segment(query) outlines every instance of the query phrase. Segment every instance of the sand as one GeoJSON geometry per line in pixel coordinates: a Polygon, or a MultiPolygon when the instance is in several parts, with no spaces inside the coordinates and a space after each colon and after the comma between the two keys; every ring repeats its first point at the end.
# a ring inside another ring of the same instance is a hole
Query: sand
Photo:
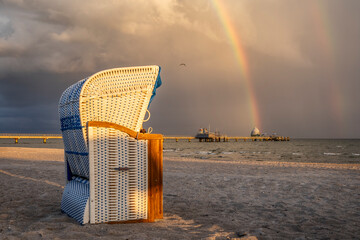
{"type": "Polygon", "coordinates": [[[107,239],[353,239],[360,238],[360,165],[352,164],[322,164],[247,161],[222,161],[207,159],[207,160],[164,156],[164,219],[154,223],[120,224],[113,225],[105,224],[81,226],[75,221],[60,212],[60,204],[64,183],[63,149],[27,148],[9,148],[1,147],[0,155],[0,239],[96,239],[100,238],[107,239]]]}

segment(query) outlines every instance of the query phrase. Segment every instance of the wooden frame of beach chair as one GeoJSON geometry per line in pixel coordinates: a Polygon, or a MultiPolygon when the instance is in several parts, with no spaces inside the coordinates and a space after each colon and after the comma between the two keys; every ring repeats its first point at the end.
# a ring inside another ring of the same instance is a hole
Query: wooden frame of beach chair
{"type": "Polygon", "coordinates": [[[65,152],[66,184],[61,205],[61,210],[82,224],[88,223],[141,222],[150,222],[162,217],[162,135],[154,134],[139,134],[148,106],[156,92],[156,88],[161,85],[160,72],[160,66],[146,66],[144,67],[117,68],[99,72],[70,86],[63,94],[60,100],[59,109],[65,152]]]}

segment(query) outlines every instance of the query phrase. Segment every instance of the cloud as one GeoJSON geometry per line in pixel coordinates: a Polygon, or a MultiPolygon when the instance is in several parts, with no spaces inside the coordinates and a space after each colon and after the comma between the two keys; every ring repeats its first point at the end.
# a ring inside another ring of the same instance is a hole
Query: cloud
{"type": "Polygon", "coordinates": [[[0,38],[7,39],[13,34],[14,30],[11,23],[10,19],[4,16],[0,16],[0,38]]]}
{"type": "Polygon", "coordinates": [[[300,64],[306,66],[309,64],[309,59],[302,53],[301,44],[302,37],[304,37],[309,26],[304,24],[303,14],[307,15],[305,6],[300,6],[293,1],[284,3],[282,0],[258,1],[246,0],[244,1],[236,1],[225,6],[227,14],[235,28],[241,43],[245,47],[273,57],[280,58],[298,65],[300,64]]]}
{"type": "Polygon", "coordinates": [[[1,38],[0,41],[0,57],[18,57],[24,54],[24,50],[21,46],[17,46],[8,42],[4,41],[1,38]]]}
{"type": "MultiPolygon", "coordinates": [[[[44,101],[49,103],[47,109],[53,108],[49,121],[57,122],[56,105],[62,91],[71,84],[98,71],[114,67],[154,64],[161,65],[164,83],[151,107],[153,123],[158,129],[164,128],[173,134],[190,134],[199,127],[213,122],[219,128],[229,129],[239,135],[248,133],[252,127],[249,94],[231,45],[211,1],[203,0],[155,0],[93,1],[66,0],[60,1],[36,0],[0,0],[0,92],[2,109],[13,108],[7,114],[7,119],[18,116],[23,118],[22,109],[40,109],[44,101]],[[179,64],[185,62],[187,67],[179,68],[179,64]]],[[[339,99],[343,99],[339,112],[344,124],[354,125],[354,119],[359,119],[359,114],[354,112],[360,99],[353,89],[360,75],[357,64],[360,58],[359,43],[360,39],[359,16],[356,12],[360,2],[351,0],[339,4],[334,1],[318,1],[320,7],[326,14],[331,31],[331,48],[325,48],[319,38],[319,28],[312,14],[312,0],[278,0],[260,1],[252,0],[236,1],[222,1],[245,50],[251,77],[264,125],[267,129],[280,128],[284,133],[303,134],[308,126],[330,132],[337,127],[337,122],[333,119],[329,83],[337,87],[339,99]],[[324,54],[325,50],[331,49],[332,54],[324,54]],[[327,128],[320,127],[325,120],[327,128]]],[[[27,112],[29,118],[35,117],[27,112]]]]}
{"type": "MultiPolygon", "coordinates": [[[[4,1],[4,5],[11,10],[9,14],[14,30],[10,38],[6,39],[8,44],[18,45],[22,46],[22,51],[28,54],[22,58],[18,54],[16,61],[2,61],[2,69],[14,68],[27,64],[27,69],[49,70],[56,72],[91,71],[100,66],[105,66],[112,62],[137,61],[136,55],[141,55],[141,51],[147,54],[155,55],[158,50],[154,51],[153,45],[163,44],[166,31],[176,35],[187,34],[199,34],[209,38],[216,39],[216,34],[212,32],[211,27],[199,19],[192,19],[187,16],[181,7],[179,2],[172,0],[164,1],[137,1],[133,2],[121,1],[88,1],[85,8],[82,1],[64,1],[55,3],[47,1],[4,1]],[[133,50],[140,46],[138,53],[134,55],[133,50]],[[29,66],[29,57],[33,58],[29,66]]],[[[14,52],[16,48],[9,48],[8,53],[14,52]]]]}

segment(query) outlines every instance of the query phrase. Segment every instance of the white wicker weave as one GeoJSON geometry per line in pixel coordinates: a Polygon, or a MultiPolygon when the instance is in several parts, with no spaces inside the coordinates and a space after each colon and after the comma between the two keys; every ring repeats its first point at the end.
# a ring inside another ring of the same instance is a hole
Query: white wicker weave
{"type": "MultiPolygon", "coordinates": [[[[99,72],[90,77],[85,83],[80,94],[80,117],[82,125],[85,126],[88,121],[103,121],[115,123],[124,126],[137,132],[141,129],[142,125],[150,99],[153,93],[154,87],[159,71],[159,66],[150,66],[146,67],[141,67],[119,68],[99,72]]],[[[84,132],[84,136],[86,136],[86,128],[83,128],[84,132]]]]}
{"type": "Polygon", "coordinates": [[[137,132],[141,130],[146,111],[157,87],[162,83],[159,77],[160,67],[156,66],[117,68],[99,72],[70,86],[63,94],[60,100],[59,109],[65,152],[65,163],[67,171],[67,179],[68,183],[65,189],[62,202],[62,210],[81,223],[86,223],[89,218],[92,223],[146,219],[147,209],[147,145],[145,140],[138,141],[124,133],[114,129],[91,127],[87,128],[87,122],[92,121],[98,121],[115,123],[137,132]],[[92,198],[90,203],[86,198],[89,191],[92,198]],[[117,168],[130,168],[126,171],[113,169],[117,168]],[[74,200],[77,196],[81,196],[78,200],[74,200]],[[90,214],[87,209],[90,205],[90,214]],[[77,182],[73,182],[76,177],[77,182]]]}
{"type": "Polygon", "coordinates": [[[118,130],[105,127],[88,127],[89,138],[90,160],[90,223],[114,222],[143,219],[147,219],[147,204],[148,200],[147,191],[147,140],[137,140],[118,130]]]}

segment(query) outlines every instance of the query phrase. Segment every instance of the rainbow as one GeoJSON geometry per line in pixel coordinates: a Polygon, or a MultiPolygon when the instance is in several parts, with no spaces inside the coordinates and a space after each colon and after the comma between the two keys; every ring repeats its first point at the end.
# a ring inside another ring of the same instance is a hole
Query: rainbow
{"type": "Polygon", "coordinates": [[[334,44],[332,42],[333,37],[332,37],[330,24],[325,7],[320,4],[320,2],[315,0],[316,1],[311,1],[309,2],[309,6],[310,16],[312,16],[313,24],[314,22],[313,26],[315,29],[316,37],[319,44],[320,49],[322,49],[324,55],[325,55],[330,58],[329,59],[329,60],[333,60],[334,59],[333,52],[333,48],[334,44]]]}
{"type": "MultiPolygon", "coordinates": [[[[335,53],[334,55],[335,50],[334,46],[336,45],[334,42],[334,37],[332,33],[331,22],[325,5],[323,5],[321,1],[309,1],[309,8],[310,16],[312,16],[314,30],[318,46],[322,51],[323,57],[328,60],[326,63],[330,69],[335,69],[336,64],[335,53]]],[[[337,126],[339,131],[338,133],[341,134],[344,123],[343,114],[343,108],[344,102],[343,95],[340,88],[337,83],[333,78],[336,77],[336,73],[329,71],[323,74],[328,79],[328,83],[327,88],[329,96],[329,102],[331,109],[332,117],[335,122],[337,126]]]]}
{"type": "Polygon", "coordinates": [[[250,75],[250,70],[246,53],[243,46],[241,41],[241,37],[238,35],[235,27],[231,21],[230,17],[221,1],[222,0],[212,0],[213,5],[219,18],[221,23],[230,42],[237,61],[240,67],[241,72],[245,85],[247,89],[249,102],[249,109],[252,120],[252,124],[257,127],[261,129],[261,124],[259,110],[256,97],[255,91],[250,75]]]}

